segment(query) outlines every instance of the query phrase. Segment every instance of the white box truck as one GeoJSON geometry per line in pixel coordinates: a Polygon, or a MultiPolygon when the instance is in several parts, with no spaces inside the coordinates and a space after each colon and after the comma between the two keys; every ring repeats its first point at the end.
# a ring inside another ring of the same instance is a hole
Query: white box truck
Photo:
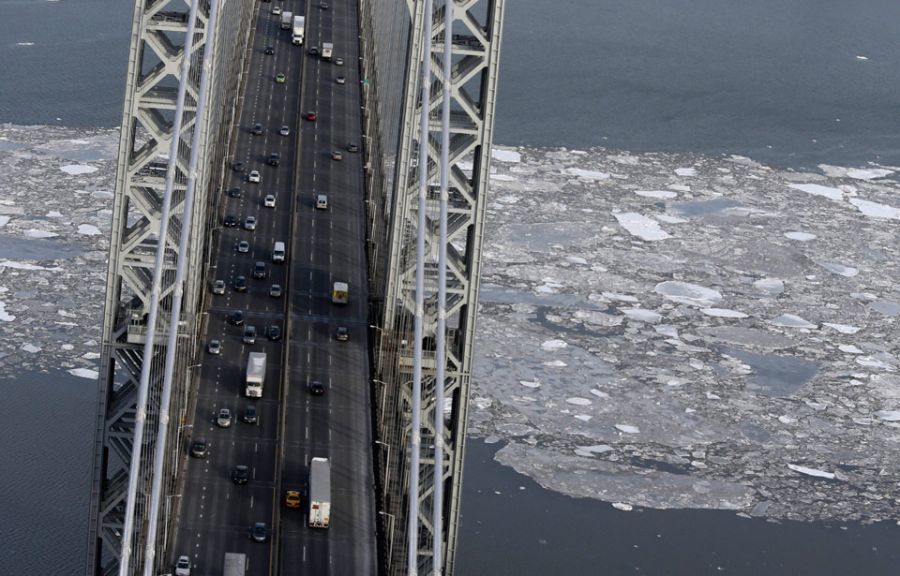
{"type": "Polygon", "coordinates": [[[281,29],[291,29],[293,22],[293,13],[289,11],[284,11],[281,15],[281,21],[280,25],[281,29]]]}
{"type": "Polygon", "coordinates": [[[263,390],[266,368],[266,353],[256,352],[250,352],[248,359],[245,384],[245,396],[253,398],[262,398],[263,390]]]}
{"type": "Polygon", "coordinates": [[[332,302],[335,304],[347,304],[349,300],[349,285],[344,282],[334,282],[332,293],[332,302]]]}
{"type": "Polygon", "coordinates": [[[273,263],[284,263],[286,255],[286,250],[285,243],[279,241],[274,243],[274,247],[272,255],[272,259],[273,263]]]}
{"type": "Polygon", "coordinates": [[[224,559],[223,576],[245,576],[246,558],[245,554],[239,553],[225,553],[224,559]]]}
{"type": "Polygon", "coordinates": [[[304,41],[305,29],[305,16],[293,16],[292,45],[302,45],[304,41]]]}
{"type": "Polygon", "coordinates": [[[313,528],[328,528],[330,523],[330,463],[327,458],[315,457],[311,459],[309,487],[309,526],[313,528]]]}
{"type": "Polygon", "coordinates": [[[322,45],[321,59],[328,61],[332,60],[333,48],[333,43],[329,42],[325,42],[322,45]]]}

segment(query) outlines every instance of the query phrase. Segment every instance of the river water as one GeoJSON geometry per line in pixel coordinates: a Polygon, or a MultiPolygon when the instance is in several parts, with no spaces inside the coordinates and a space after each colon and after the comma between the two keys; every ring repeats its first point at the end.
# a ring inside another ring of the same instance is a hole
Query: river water
{"type": "MultiPolygon", "coordinates": [[[[736,0],[511,0],[507,6],[495,143],[516,145],[614,148],[744,154],[763,162],[780,165],[897,163],[900,137],[896,129],[896,95],[900,93],[900,4],[893,0],[759,0],[752,2],[736,0]]],[[[894,525],[774,523],[711,511],[617,511],[605,503],[574,499],[550,492],[490,459],[496,447],[472,438],[467,455],[458,561],[459,575],[616,574],[897,574],[899,528],[894,525]]],[[[4,400],[0,405],[0,456],[5,484],[0,500],[0,540],[4,558],[0,574],[79,574],[83,563],[95,401],[94,382],[64,373],[42,373],[0,364],[4,400]]],[[[132,3],[119,0],[0,0],[0,122],[88,127],[116,126],[120,121],[132,3]]]]}

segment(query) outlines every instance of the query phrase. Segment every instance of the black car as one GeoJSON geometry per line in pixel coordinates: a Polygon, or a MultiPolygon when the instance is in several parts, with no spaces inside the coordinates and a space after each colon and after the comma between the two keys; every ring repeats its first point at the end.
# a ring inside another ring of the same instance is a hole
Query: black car
{"type": "Polygon", "coordinates": [[[274,55],[275,51],[274,46],[268,45],[270,46],[266,46],[265,50],[265,54],[268,55],[274,55]]]}
{"type": "Polygon", "coordinates": [[[256,522],[250,529],[250,535],[251,539],[257,542],[266,542],[268,535],[267,525],[263,522],[256,522]]]}
{"type": "Polygon", "coordinates": [[[250,473],[249,467],[245,465],[238,465],[233,468],[231,473],[231,477],[233,482],[238,485],[242,485],[247,483],[249,481],[250,473]]]}
{"type": "Polygon", "coordinates": [[[208,443],[206,439],[202,438],[198,438],[192,442],[191,447],[191,456],[198,458],[206,458],[208,454],[208,443]]]}
{"type": "Polygon", "coordinates": [[[349,329],[345,326],[339,326],[336,331],[335,335],[335,339],[339,341],[349,341],[349,329]]]}
{"type": "Polygon", "coordinates": [[[224,217],[223,224],[226,227],[236,227],[238,222],[236,216],[232,215],[233,214],[229,214],[224,217]]]}
{"type": "Polygon", "coordinates": [[[237,161],[232,164],[232,167],[233,171],[238,172],[243,172],[245,168],[244,162],[238,161],[237,161]]]}
{"type": "Polygon", "coordinates": [[[358,152],[358,145],[354,143],[348,143],[347,148],[348,152],[354,153],[358,152]]]}
{"type": "Polygon", "coordinates": [[[251,130],[251,133],[255,135],[262,135],[264,131],[261,123],[256,123],[251,130]]]}
{"type": "Polygon", "coordinates": [[[238,292],[245,292],[247,289],[247,280],[245,276],[240,275],[235,278],[234,283],[234,290],[238,292]]]}
{"type": "Polygon", "coordinates": [[[308,54],[312,56],[318,56],[320,52],[319,53],[319,48],[315,46],[313,46],[308,49],[308,54]]]}
{"type": "Polygon", "coordinates": [[[277,341],[281,339],[281,328],[277,325],[270,325],[267,331],[267,337],[272,341],[277,341]]]}
{"type": "Polygon", "coordinates": [[[226,320],[229,324],[237,326],[242,326],[244,323],[244,316],[242,311],[235,311],[235,312],[227,316],[226,320]]]}
{"type": "Polygon", "coordinates": [[[272,166],[279,166],[280,162],[280,153],[276,152],[272,152],[268,158],[267,163],[272,166]]]}
{"type": "Polygon", "coordinates": [[[228,196],[235,198],[239,198],[242,196],[242,192],[241,188],[237,187],[231,187],[226,192],[228,196]]]}
{"type": "Polygon", "coordinates": [[[257,424],[257,412],[255,406],[250,405],[245,408],[242,418],[243,422],[250,424],[257,424]]]}
{"type": "Polygon", "coordinates": [[[267,276],[267,272],[265,262],[261,261],[256,261],[253,272],[253,279],[265,279],[267,276]]]}
{"type": "Polygon", "coordinates": [[[310,392],[312,395],[319,396],[323,395],[325,392],[325,388],[323,384],[319,381],[314,380],[310,382],[309,387],[310,392]]]}

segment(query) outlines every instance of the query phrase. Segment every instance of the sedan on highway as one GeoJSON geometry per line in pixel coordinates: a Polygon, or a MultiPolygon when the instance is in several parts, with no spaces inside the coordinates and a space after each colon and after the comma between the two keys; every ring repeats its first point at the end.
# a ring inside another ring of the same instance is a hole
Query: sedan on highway
{"type": "Polygon", "coordinates": [[[244,222],[243,227],[245,230],[252,231],[256,229],[257,220],[255,216],[247,216],[244,222]]]}
{"type": "Polygon", "coordinates": [[[338,341],[349,341],[349,329],[345,326],[339,326],[335,333],[335,339],[338,341]]]}
{"type": "Polygon", "coordinates": [[[332,160],[339,161],[343,160],[343,154],[342,152],[338,150],[334,150],[331,155],[332,159],[332,160]]]}
{"type": "Polygon", "coordinates": [[[181,555],[178,559],[175,568],[175,576],[190,576],[191,572],[191,565],[189,557],[186,555],[181,555]]]}
{"type": "Polygon", "coordinates": [[[212,290],[213,294],[219,295],[223,295],[225,292],[226,285],[224,280],[218,279],[213,283],[212,290]]]}
{"type": "Polygon", "coordinates": [[[295,490],[287,490],[285,497],[285,506],[288,508],[296,509],[300,507],[301,500],[300,496],[300,492],[295,490]]]}
{"type": "Polygon", "coordinates": [[[264,53],[267,55],[274,55],[275,53],[275,47],[270,45],[265,47],[264,53]]]}
{"type": "Polygon", "coordinates": [[[340,85],[344,85],[346,81],[345,77],[343,76],[337,76],[336,79],[336,83],[340,85]]]}
{"type": "Polygon", "coordinates": [[[280,298],[282,295],[282,287],[278,284],[274,284],[270,286],[269,295],[275,298],[280,298]]]}
{"type": "Polygon", "coordinates": [[[279,132],[281,136],[289,136],[290,134],[290,127],[287,125],[282,125],[279,132]]]}
{"type": "Polygon", "coordinates": [[[270,194],[265,196],[264,201],[264,206],[268,208],[275,208],[276,203],[276,199],[274,195],[270,194]]]}
{"type": "Polygon", "coordinates": [[[237,161],[232,164],[232,168],[234,172],[243,172],[245,168],[245,163],[241,161],[237,161]]]}
{"type": "Polygon", "coordinates": [[[272,9],[272,14],[275,15],[280,15],[282,12],[282,10],[280,6],[274,6],[272,9]]]}
{"type": "Polygon", "coordinates": [[[235,278],[234,283],[234,290],[238,292],[245,292],[247,289],[247,280],[245,276],[240,275],[235,278]]]}
{"type": "Polygon", "coordinates": [[[248,176],[248,182],[255,183],[260,183],[261,179],[260,172],[256,170],[252,170],[248,176]]]}
{"type": "Polygon", "coordinates": [[[223,428],[227,428],[231,426],[233,421],[233,417],[230,409],[226,408],[219,409],[216,422],[218,426],[223,428]]]}
{"type": "Polygon", "coordinates": [[[236,311],[226,317],[227,323],[236,326],[242,326],[244,323],[244,316],[242,311],[236,311]]]}
{"type": "Polygon", "coordinates": [[[208,442],[202,438],[198,438],[192,442],[191,447],[191,455],[196,458],[203,458],[207,457],[208,453],[208,442]]]}
{"type": "Polygon", "coordinates": [[[358,148],[359,149],[357,144],[352,142],[347,144],[347,149],[349,152],[354,153],[358,152],[358,148]]]}
{"type": "Polygon", "coordinates": [[[223,224],[226,227],[233,227],[237,226],[237,218],[233,215],[229,214],[224,217],[223,224]]]}
{"type": "Polygon", "coordinates": [[[208,353],[214,355],[220,355],[222,350],[222,344],[220,340],[214,339],[209,342],[208,347],[208,353]]]}
{"type": "Polygon", "coordinates": [[[314,122],[317,120],[317,115],[316,111],[307,111],[306,115],[306,119],[309,121],[314,122]]]}
{"type": "Polygon", "coordinates": [[[334,59],[334,61],[335,65],[339,66],[343,66],[344,62],[343,58],[339,57],[338,57],[334,59]]]}
{"type": "Polygon", "coordinates": [[[263,126],[261,123],[255,123],[251,130],[251,133],[255,135],[262,135],[264,131],[263,126]]]}
{"type": "Polygon", "coordinates": [[[250,405],[245,408],[242,418],[243,422],[250,424],[257,424],[257,412],[255,406],[250,405]]]}
{"type": "Polygon", "coordinates": [[[281,339],[281,328],[277,325],[270,325],[267,331],[267,337],[272,341],[277,341],[281,339]]]}
{"type": "Polygon", "coordinates": [[[249,253],[250,249],[250,245],[248,241],[243,240],[238,243],[237,247],[237,251],[240,253],[249,253]]]}
{"type": "Polygon", "coordinates": [[[251,527],[250,531],[250,535],[251,539],[257,542],[266,542],[268,535],[267,525],[263,522],[257,522],[251,527]]]}
{"type": "Polygon", "coordinates": [[[237,465],[232,469],[231,477],[233,482],[238,485],[242,485],[246,484],[249,480],[250,474],[249,467],[245,465],[237,465]]]}
{"type": "Polygon", "coordinates": [[[309,390],[312,395],[319,396],[323,395],[325,392],[325,386],[319,381],[315,380],[310,382],[309,386],[309,390]]]}
{"type": "Polygon", "coordinates": [[[235,198],[240,198],[242,195],[242,191],[240,187],[231,187],[226,192],[228,196],[235,198]]]}
{"type": "Polygon", "coordinates": [[[286,82],[286,77],[284,73],[279,73],[275,75],[275,82],[278,83],[282,83],[282,84],[286,82]]]}

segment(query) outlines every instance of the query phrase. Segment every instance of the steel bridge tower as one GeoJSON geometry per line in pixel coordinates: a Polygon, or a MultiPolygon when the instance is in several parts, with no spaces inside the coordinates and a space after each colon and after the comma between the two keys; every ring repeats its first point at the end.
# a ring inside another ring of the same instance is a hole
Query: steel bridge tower
{"type": "MultiPolygon", "coordinates": [[[[177,500],[181,478],[178,455],[182,453],[192,370],[202,319],[199,312],[205,291],[203,279],[215,225],[208,216],[216,213],[217,196],[209,188],[221,179],[254,12],[252,0],[136,0],[120,137],[105,306],[88,549],[86,574],[118,574],[124,548],[129,551],[132,574],[143,567],[148,539],[155,539],[157,549],[164,550],[177,500]],[[151,531],[146,520],[154,501],[158,503],[158,528],[151,531]],[[151,499],[154,473],[164,480],[151,499]],[[132,465],[132,454],[140,450],[139,466],[132,465]],[[155,454],[160,444],[167,449],[162,458],[155,454]],[[133,531],[127,519],[133,506],[133,531]],[[134,535],[123,543],[126,530],[134,535]],[[177,349],[167,358],[167,349],[177,349]]],[[[157,567],[166,559],[157,554],[157,567]]]]}
{"type": "Polygon", "coordinates": [[[368,255],[375,349],[375,386],[378,476],[382,489],[379,516],[388,574],[453,574],[456,548],[470,380],[498,71],[504,0],[361,0],[360,22],[364,92],[364,130],[367,146],[368,255]],[[417,262],[424,267],[421,338],[417,347],[415,336],[417,262]],[[413,384],[417,362],[421,371],[421,430],[413,429],[413,384]],[[417,498],[416,549],[410,556],[409,510],[412,497],[417,498]],[[411,439],[421,434],[421,465],[413,471],[411,439]],[[425,236],[425,262],[417,261],[417,233],[422,230],[425,236]],[[445,308],[439,307],[438,283],[441,276],[446,277],[445,308]],[[435,469],[443,481],[437,501],[441,514],[435,515],[435,469]],[[440,437],[435,436],[435,412],[443,416],[440,437]],[[442,198],[446,206],[443,242],[440,223],[442,198]],[[443,389],[444,406],[434,405],[439,385],[443,389]],[[442,382],[436,380],[441,356],[445,358],[442,382]],[[434,466],[437,445],[443,451],[439,467],[434,466]],[[410,489],[410,476],[416,471],[418,489],[410,489]],[[449,102],[449,127],[442,110],[449,102]],[[426,112],[425,124],[420,124],[424,101],[426,112]],[[422,177],[425,183],[424,197],[420,199],[422,177]],[[438,258],[445,253],[443,273],[438,258]],[[436,530],[440,544],[432,547],[436,530]],[[444,355],[436,349],[444,341],[444,355]],[[442,159],[443,144],[450,146],[442,159]],[[441,175],[442,163],[449,171],[441,175]],[[416,558],[414,567],[406,559],[416,558]]]}

